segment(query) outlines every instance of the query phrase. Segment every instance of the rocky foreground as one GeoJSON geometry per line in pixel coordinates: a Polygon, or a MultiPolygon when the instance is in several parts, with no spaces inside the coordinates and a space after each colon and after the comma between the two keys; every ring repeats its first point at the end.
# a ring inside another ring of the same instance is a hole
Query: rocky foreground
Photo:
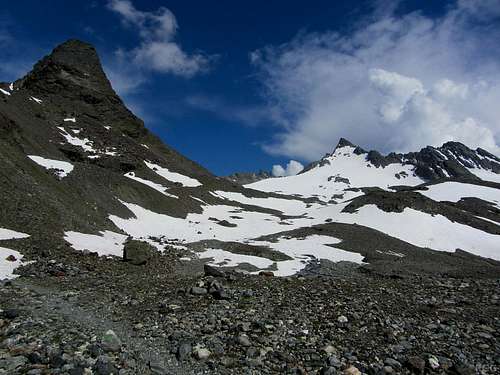
{"type": "Polygon", "coordinates": [[[233,271],[221,272],[198,261],[182,261],[182,255],[173,250],[139,267],[116,258],[100,258],[88,254],[63,251],[57,254],[44,254],[34,262],[20,269],[21,276],[0,286],[0,374],[198,374],[209,373],[232,374],[425,374],[500,374],[500,284],[498,280],[408,276],[403,278],[377,274],[358,266],[323,264],[313,267],[304,275],[284,278],[233,271]]]}

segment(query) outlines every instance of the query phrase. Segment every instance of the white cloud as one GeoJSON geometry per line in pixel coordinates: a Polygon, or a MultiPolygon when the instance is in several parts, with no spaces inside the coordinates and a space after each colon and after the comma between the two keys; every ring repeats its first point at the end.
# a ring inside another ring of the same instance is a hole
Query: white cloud
{"type": "Polygon", "coordinates": [[[168,9],[162,6],[153,12],[139,11],[130,0],[109,0],[108,8],[119,15],[124,25],[138,30],[141,42],[137,47],[129,51],[120,51],[117,55],[121,62],[133,62],[134,66],[144,70],[154,71],[162,73],[168,73],[183,77],[189,78],[208,69],[214,58],[201,53],[187,54],[175,40],[178,28],[178,24],[174,14],[168,9]]]}
{"type": "Polygon", "coordinates": [[[287,163],[286,168],[284,168],[280,165],[274,165],[272,168],[272,174],[274,177],[278,177],[291,176],[295,175],[302,171],[304,167],[301,163],[294,160],[290,160],[288,164],[287,163]]]}
{"type": "Polygon", "coordinates": [[[470,0],[457,3],[440,19],[431,19],[417,12],[395,17],[394,12],[378,11],[347,36],[333,32],[302,34],[284,45],[266,47],[250,54],[251,61],[258,67],[270,107],[282,130],[265,148],[268,153],[313,161],[334,147],[340,137],[345,137],[365,148],[374,148],[384,152],[416,150],[428,144],[439,145],[450,140],[460,141],[472,147],[482,147],[498,153],[500,142],[500,105],[500,72],[500,50],[495,47],[500,39],[500,26],[487,20],[500,11],[500,1],[470,0]]]}
{"type": "Polygon", "coordinates": [[[434,85],[434,90],[436,94],[442,97],[446,97],[451,98],[455,97],[463,99],[466,99],[468,94],[469,89],[468,84],[458,84],[448,79],[443,79],[438,81],[434,85]]]}

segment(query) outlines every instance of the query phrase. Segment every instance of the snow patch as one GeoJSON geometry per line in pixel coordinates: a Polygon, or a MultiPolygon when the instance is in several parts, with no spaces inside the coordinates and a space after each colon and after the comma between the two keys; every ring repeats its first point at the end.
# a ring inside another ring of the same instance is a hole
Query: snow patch
{"type": "Polygon", "coordinates": [[[158,184],[153,182],[136,176],[134,172],[130,172],[123,175],[126,177],[141,183],[153,189],[158,191],[166,196],[178,199],[178,197],[172,194],[166,193],[168,192],[165,191],[169,189],[163,186],[164,185],[158,184]]]}
{"type": "Polygon", "coordinates": [[[70,118],[66,118],[62,120],[65,122],[71,122],[76,123],[76,118],[74,117],[70,118]]]}
{"type": "Polygon", "coordinates": [[[193,178],[174,172],[169,171],[168,169],[160,166],[156,164],[145,161],[146,166],[165,179],[175,183],[175,182],[180,183],[185,187],[195,187],[203,185],[199,181],[193,178]]]}
{"type": "MultiPolygon", "coordinates": [[[[20,253],[14,250],[2,247],[0,247],[0,280],[12,279],[18,276],[14,274],[15,269],[22,264],[23,255],[20,253]]],[[[27,234],[4,228],[0,228],[0,240],[5,240],[20,239],[29,237],[29,235],[27,234]]]]}
{"type": "Polygon", "coordinates": [[[10,96],[11,94],[11,93],[5,90],[0,88],[0,92],[1,92],[6,95],[10,96]]]}
{"type": "Polygon", "coordinates": [[[28,99],[35,102],[38,104],[41,104],[42,102],[42,100],[32,96],[28,99]]]}
{"type": "Polygon", "coordinates": [[[405,254],[398,253],[388,250],[390,251],[382,251],[378,250],[375,252],[382,254],[390,255],[393,256],[401,258],[406,256],[405,255],[405,254]]]}
{"type": "Polygon", "coordinates": [[[61,131],[61,135],[65,138],[67,142],[73,145],[80,147],[86,152],[91,152],[95,153],[96,151],[93,147],[93,142],[86,138],[81,139],[73,136],[66,131],[64,127],[59,127],[57,128],[61,131]]]}
{"type": "Polygon", "coordinates": [[[300,271],[305,268],[309,260],[314,259],[326,259],[334,262],[347,261],[362,264],[364,257],[360,254],[339,249],[327,245],[335,245],[342,241],[333,237],[321,235],[310,235],[303,238],[298,238],[280,237],[277,242],[261,241],[251,241],[251,245],[266,246],[283,253],[295,259],[291,260],[276,262],[277,267],[277,271],[273,271],[276,276],[290,276],[300,271]]]}
{"type": "Polygon", "coordinates": [[[307,204],[301,201],[290,199],[283,199],[271,197],[265,198],[247,197],[241,193],[222,191],[215,191],[216,196],[237,202],[247,205],[259,206],[265,208],[277,210],[287,214],[288,215],[301,215],[307,213],[307,204]]]}
{"type": "Polygon", "coordinates": [[[197,254],[200,259],[212,258],[213,260],[208,264],[215,266],[236,267],[243,263],[247,263],[252,265],[260,269],[264,269],[270,267],[274,262],[266,258],[255,256],[232,253],[221,249],[210,248],[197,254]]]}
{"type": "Polygon", "coordinates": [[[124,243],[127,239],[127,236],[107,230],[99,232],[101,235],[88,234],[72,231],[65,232],[64,238],[73,248],[73,249],[82,251],[85,250],[98,253],[99,256],[114,256],[123,257],[123,251],[124,243]]]}
{"type": "Polygon", "coordinates": [[[37,164],[43,167],[48,170],[55,170],[56,175],[61,178],[65,177],[75,168],[71,163],[63,161],[49,159],[34,155],[28,155],[28,159],[29,158],[37,164]]]}
{"type": "Polygon", "coordinates": [[[0,228],[0,240],[4,240],[19,239],[30,237],[30,235],[12,230],[4,228],[0,228]]]}
{"type": "Polygon", "coordinates": [[[18,277],[18,275],[14,275],[15,269],[19,267],[22,263],[23,255],[16,251],[8,248],[0,247],[0,280],[11,279],[18,277]]]}

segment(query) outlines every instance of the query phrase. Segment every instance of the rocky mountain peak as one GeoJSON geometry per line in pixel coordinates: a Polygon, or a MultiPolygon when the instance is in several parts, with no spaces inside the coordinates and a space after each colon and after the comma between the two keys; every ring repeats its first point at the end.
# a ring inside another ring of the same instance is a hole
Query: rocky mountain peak
{"type": "Polygon", "coordinates": [[[352,143],[348,140],[342,137],[341,137],[338,142],[337,147],[336,145],[335,149],[346,147],[358,147],[352,143]]]}
{"type": "Polygon", "coordinates": [[[111,95],[116,96],[104,72],[99,58],[97,52],[93,46],[85,42],[79,40],[71,39],[59,45],[48,55],[35,64],[33,70],[20,80],[18,87],[30,89],[36,92],[47,93],[59,93],[65,89],[77,87],[106,95],[111,95]]]}

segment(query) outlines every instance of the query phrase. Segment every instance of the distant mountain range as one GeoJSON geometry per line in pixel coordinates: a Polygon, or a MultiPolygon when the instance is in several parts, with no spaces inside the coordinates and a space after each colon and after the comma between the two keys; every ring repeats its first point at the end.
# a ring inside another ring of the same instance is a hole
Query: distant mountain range
{"type": "Polygon", "coordinates": [[[35,261],[40,254],[64,248],[69,254],[85,250],[102,255],[122,256],[124,244],[129,237],[149,243],[161,252],[174,248],[184,252],[185,257],[206,258],[210,264],[241,268],[257,273],[263,270],[282,276],[313,271],[320,259],[330,262],[348,261],[360,264],[367,269],[383,273],[500,274],[500,168],[500,158],[482,149],[473,150],[460,143],[449,142],[437,148],[429,146],[415,153],[382,155],[374,150],[368,152],[344,139],[340,140],[334,151],[309,166],[296,176],[272,178],[268,172],[234,174],[225,178],[218,177],[166,145],[146,128],[143,122],[127,109],[105,76],[95,49],[90,45],[74,39],[57,47],[24,77],[14,82],[0,84],[0,240],[9,241],[9,250],[35,261]]]}

